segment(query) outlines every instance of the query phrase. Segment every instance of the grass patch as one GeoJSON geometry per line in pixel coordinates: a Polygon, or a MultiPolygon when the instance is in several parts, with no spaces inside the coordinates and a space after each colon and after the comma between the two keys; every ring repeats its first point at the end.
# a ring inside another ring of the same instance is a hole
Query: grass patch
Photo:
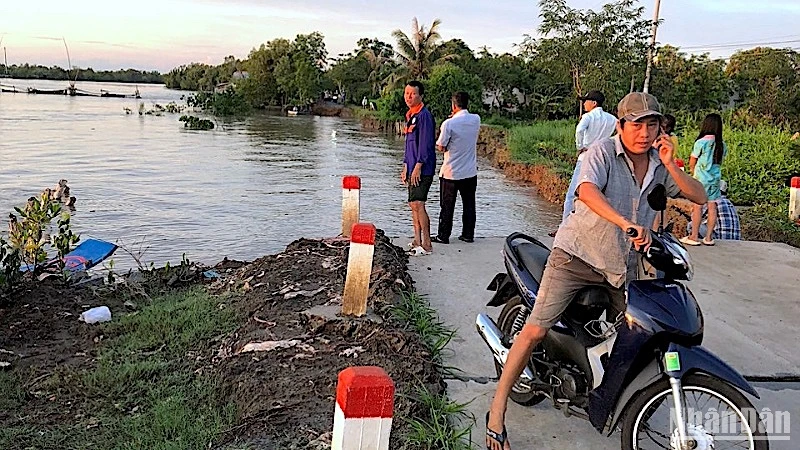
{"type": "MultiPolygon", "coordinates": [[[[723,139],[728,148],[728,153],[722,164],[722,178],[728,182],[729,188],[728,196],[734,204],[752,205],[761,203],[778,204],[787,203],[789,196],[789,189],[786,185],[786,181],[791,175],[800,173],[800,142],[792,141],[790,133],[776,126],[761,125],[747,128],[725,128],[723,139]]],[[[683,127],[679,142],[678,156],[688,161],[698,132],[697,124],[683,127]]]]}
{"type": "MultiPolygon", "coordinates": [[[[472,448],[469,439],[472,426],[475,422],[474,417],[470,417],[466,409],[468,403],[462,404],[450,401],[444,392],[440,394],[431,393],[423,383],[417,382],[414,387],[413,399],[421,406],[421,413],[414,417],[400,417],[412,429],[406,437],[409,443],[422,450],[467,450],[472,448]]],[[[440,321],[436,312],[422,296],[415,292],[401,292],[400,301],[392,308],[391,313],[394,318],[406,324],[419,334],[423,342],[431,353],[433,362],[443,371],[442,352],[455,334],[455,330],[451,330],[440,321]]]]}
{"type": "Polygon", "coordinates": [[[575,147],[575,124],[568,120],[537,122],[532,125],[510,128],[508,135],[508,146],[512,159],[518,162],[544,166],[549,168],[559,175],[569,177],[571,176],[577,157],[575,147]]]}
{"type": "Polygon", "coordinates": [[[442,353],[445,347],[455,335],[455,330],[448,329],[438,318],[436,312],[423,297],[414,292],[401,292],[400,302],[392,307],[392,316],[411,327],[420,337],[428,349],[435,364],[442,367],[442,353]]]}
{"type": "MultiPolygon", "coordinates": [[[[234,329],[236,318],[233,310],[219,307],[219,299],[208,294],[201,287],[159,297],[136,313],[120,317],[102,327],[101,332],[106,338],[99,351],[96,367],[81,372],[56,374],[44,385],[48,390],[57,388],[64,392],[79,392],[74,401],[84,413],[72,423],[55,426],[32,426],[5,427],[0,433],[0,448],[20,448],[165,449],[190,449],[207,448],[223,430],[231,426],[235,418],[234,406],[222,403],[214,379],[196,372],[195,351],[209,348],[209,340],[234,329]],[[71,382],[74,386],[62,386],[71,382]]],[[[7,379],[0,378],[0,392],[12,392],[0,405],[21,406],[22,400],[7,379]]]]}
{"type": "Polygon", "coordinates": [[[407,436],[408,442],[420,449],[431,450],[471,450],[470,437],[472,426],[476,421],[466,410],[468,403],[459,403],[448,400],[445,395],[434,395],[423,386],[419,385],[415,394],[415,400],[422,404],[424,414],[420,417],[405,419],[410,426],[411,430],[407,436]]]}
{"type": "Polygon", "coordinates": [[[788,203],[781,206],[774,206],[766,204],[761,204],[748,208],[740,212],[740,222],[743,239],[760,241],[775,242],[782,242],[792,246],[800,248],[800,226],[796,225],[789,220],[788,215],[788,203]]]}
{"type": "Polygon", "coordinates": [[[23,403],[25,397],[25,393],[20,381],[17,376],[12,373],[4,372],[0,372],[0,411],[10,411],[16,408],[23,403]]]}

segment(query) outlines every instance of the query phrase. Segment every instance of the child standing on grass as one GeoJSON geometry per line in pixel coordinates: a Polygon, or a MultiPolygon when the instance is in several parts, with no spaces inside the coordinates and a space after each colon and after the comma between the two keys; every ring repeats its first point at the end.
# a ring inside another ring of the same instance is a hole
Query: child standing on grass
{"type": "MultiPolygon", "coordinates": [[[[699,135],[694,145],[690,161],[690,168],[694,176],[703,186],[708,197],[707,207],[708,211],[708,229],[713,230],[717,220],[717,201],[720,197],[721,164],[727,152],[727,148],[723,142],[722,138],[723,128],[721,115],[713,113],[706,116],[701,126],[699,135]]],[[[702,205],[694,204],[692,211],[692,230],[691,235],[680,239],[685,245],[700,245],[698,233],[702,218],[702,205]]],[[[709,233],[703,238],[702,244],[709,245],[714,245],[714,241],[709,233]]]]}

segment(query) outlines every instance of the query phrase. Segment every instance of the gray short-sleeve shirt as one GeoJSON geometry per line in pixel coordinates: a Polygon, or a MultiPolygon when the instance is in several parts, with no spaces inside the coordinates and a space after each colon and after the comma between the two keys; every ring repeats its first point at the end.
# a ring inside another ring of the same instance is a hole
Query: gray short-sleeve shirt
{"type": "MultiPolygon", "coordinates": [[[[647,196],[657,184],[664,184],[669,197],[676,197],[681,191],[660,160],[658,153],[654,148],[650,148],[648,170],[641,189],[637,184],[633,172],[633,165],[624,150],[619,135],[593,143],[585,153],[579,176],[579,185],[585,182],[593,183],[603,192],[609,203],[616,211],[636,224],[650,228],[654,221],[656,213],[647,202],[647,196]]],[[[612,286],[619,287],[623,285],[629,270],[635,270],[635,258],[631,258],[631,242],[620,228],[595,213],[578,197],[573,211],[562,224],[557,233],[553,245],[583,260],[601,273],[612,286]]]]}

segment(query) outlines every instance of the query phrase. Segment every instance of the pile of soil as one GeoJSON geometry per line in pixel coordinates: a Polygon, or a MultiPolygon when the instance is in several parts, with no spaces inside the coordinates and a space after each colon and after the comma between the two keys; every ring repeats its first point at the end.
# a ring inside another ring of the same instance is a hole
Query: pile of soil
{"type": "Polygon", "coordinates": [[[380,366],[392,377],[396,388],[394,420],[391,448],[402,448],[403,422],[396,418],[414,416],[417,406],[410,397],[412,383],[422,383],[435,393],[443,392],[444,384],[426,349],[416,334],[391,319],[391,310],[400,289],[409,289],[412,281],[406,272],[407,256],[379,231],[375,246],[367,316],[358,319],[335,316],[341,308],[349,242],[340,240],[299,240],[289,245],[283,253],[264,257],[235,269],[228,269],[226,276],[211,287],[214,292],[239,292],[234,301],[235,307],[247,314],[247,321],[224,342],[220,349],[215,366],[221,380],[225,380],[227,395],[238,405],[239,425],[229,440],[263,448],[329,448],[332,428],[337,378],[340,371],[351,366],[380,366]],[[249,344],[267,342],[284,347],[265,352],[247,352],[249,344]]]}
{"type": "MultiPolygon", "coordinates": [[[[412,386],[422,384],[432,393],[442,394],[445,382],[417,334],[391,316],[401,289],[410,290],[412,281],[406,270],[408,257],[379,230],[375,247],[367,316],[360,318],[338,317],[346,272],[349,241],[339,239],[294,241],[281,254],[266,256],[249,263],[226,260],[212,268],[221,277],[205,282],[211,293],[220,295],[220,302],[234,308],[242,319],[236,331],[197,350],[208,357],[197,358],[195,373],[213,377],[220,387],[223,403],[233,402],[237,407],[237,424],[221,436],[216,448],[248,446],[255,448],[330,448],[338,373],[349,366],[375,365],[384,368],[397,385],[391,448],[406,448],[403,437],[407,426],[400,418],[417,416],[421,405],[414,399],[412,386]],[[266,351],[249,351],[259,346],[266,351]]],[[[96,363],[93,357],[102,341],[101,328],[78,322],[77,317],[89,307],[108,305],[115,315],[136,309],[129,292],[102,293],[102,286],[66,286],[56,280],[26,285],[9,304],[0,308],[0,361],[12,364],[2,369],[14,371],[23,380],[27,399],[21,411],[0,411],[0,426],[16,423],[18,417],[36,417],[36,426],[70,426],[77,417],[88,415],[79,392],[37,393],[39,383],[57,370],[73,372],[90,368],[96,363]]],[[[186,267],[179,280],[174,279],[175,268],[169,277],[149,275],[145,281],[150,291],[178,285],[203,283],[203,267],[186,267]]]]}

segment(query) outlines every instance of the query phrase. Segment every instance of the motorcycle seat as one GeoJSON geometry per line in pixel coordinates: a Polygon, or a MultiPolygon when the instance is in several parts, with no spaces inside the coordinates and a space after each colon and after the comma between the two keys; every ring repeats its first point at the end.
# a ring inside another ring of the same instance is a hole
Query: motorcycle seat
{"type": "Polygon", "coordinates": [[[546,264],[547,260],[550,254],[550,250],[534,243],[522,241],[515,245],[515,250],[522,264],[539,284],[541,282],[542,277],[546,264]]]}

